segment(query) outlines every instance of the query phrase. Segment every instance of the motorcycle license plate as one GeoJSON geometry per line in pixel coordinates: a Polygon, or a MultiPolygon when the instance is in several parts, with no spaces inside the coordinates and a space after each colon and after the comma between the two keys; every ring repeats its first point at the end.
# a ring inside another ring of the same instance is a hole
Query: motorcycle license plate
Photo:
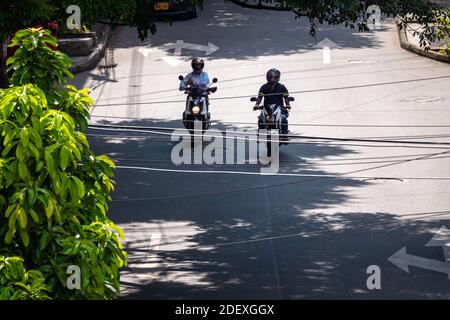
{"type": "Polygon", "coordinates": [[[164,10],[168,10],[169,8],[169,3],[167,2],[158,2],[156,3],[155,3],[154,7],[156,11],[164,10]]]}

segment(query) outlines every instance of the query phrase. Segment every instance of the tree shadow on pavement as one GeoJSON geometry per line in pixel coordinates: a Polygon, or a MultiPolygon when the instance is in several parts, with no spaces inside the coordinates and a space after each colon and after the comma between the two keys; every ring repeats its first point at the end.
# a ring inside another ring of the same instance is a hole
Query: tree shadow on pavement
{"type": "MultiPolygon", "coordinates": [[[[170,136],[116,130],[110,131],[89,129],[89,140],[96,154],[109,154],[119,167],[116,171],[116,188],[108,215],[125,229],[125,248],[129,255],[129,266],[122,272],[122,280],[125,290],[121,296],[125,299],[321,299],[450,298],[447,275],[412,268],[409,275],[389,262],[387,258],[404,246],[415,248],[411,253],[437,260],[443,260],[442,248],[423,247],[431,236],[431,231],[446,224],[442,214],[435,214],[430,221],[431,214],[398,216],[390,212],[361,212],[341,213],[332,209],[341,204],[354,200],[347,190],[367,186],[372,182],[344,177],[325,178],[146,171],[145,168],[189,170],[225,170],[258,172],[258,165],[172,165],[171,152],[176,142],[170,141],[170,136]],[[368,291],[366,267],[377,264],[382,270],[382,290],[368,291]],[[140,167],[140,170],[122,167],[140,167]]],[[[280,157],[280,173],[334,174],[314,165],[312,159],[338,158],[355,152],[343,146],[333,146],[325,144],[292,144],[282,149],[280,157]]],[[[116,118],[113,125],[128,126],[152,126],[181,128],[181,121],[124,120],[117,122],[116,118]]],[[[214,127],[224,129],[238,129],[222,123],[214,127]]],[[[108,124],[106,119],[97,123],[108,124]]]]}
{"type": "MultiPolygon", "coordinates": [[[[376,32],[384,32],[392,30],[388,27],[381,27],[375,32],[360,32],[349,27],[321,25],[318,32],[317,39],[309,35],[310,24],[307,18],[294,19],[295,15],[289,12],[277,12],[246,9],[224,1],[215,0],[206,2],[205,8],[200,14],[198,19],[183,21],[175,21],[171,24],[157,22],[158,32],[143,43],[137,38],[136,31],[132,28],[119,28],[114,36],[114,48],[125,48],[150,44],[154,47],[182,40],[187,43],[201,44],[206,45],[210,42],[221,49],[209,55],[207,59],[230,59],[237,60],[254,59],[258,57],[295,54],[303,51],[316,50],[318,42],[326,38],[330,39],[337,45],[343,48],[379,48],[383,44],[377,39],[376,32]]],[[[183,49],[183,56],[197,55],[199,51],[192,51],[183,49]]],[[[174,48],[168,51],[173,52],[174,48]]]]}

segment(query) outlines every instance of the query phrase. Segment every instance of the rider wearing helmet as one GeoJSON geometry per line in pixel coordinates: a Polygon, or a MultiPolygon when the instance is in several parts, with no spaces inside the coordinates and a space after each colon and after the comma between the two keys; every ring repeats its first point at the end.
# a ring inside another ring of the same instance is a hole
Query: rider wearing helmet
{"type": "MultiPolygon", "coordinates": [[[[270,105],[274,104],[280,106],[285,106],[286,109],[290,109],[290,103],[288,99],[289,93],[287,89],[283,84],[279,83],[281,74],[278,69],[273,68],[267,71],[266,77],[267,83],[262,86],[259,91],[258,98],[254,107],[254,111],[258,109],[261,102],[264,98],[264,105],[270,105]]],[[[287,121],[288,114],[287,110],[282,109],[282,120],[281,131],[282,135],[287,135],[288,131],[288,119],[287,121]]],[[[261,114],[258,119],[258,124],[260,129],[263,129],[263,120],[261,114]]],[[[287,136],[280,136],[280,138],[284,138],[287,136]]]]}
{"type": "Polygon", "coordinates": [[[204,60],[197,57],[192,59],[191,64],[193,71],[187,75],[180,83],[179,91],[185,90],[188,86],[197,88],[206,89],[210,83],[208,75],[204,70],[203,72],[204,66],[204,60]]]}

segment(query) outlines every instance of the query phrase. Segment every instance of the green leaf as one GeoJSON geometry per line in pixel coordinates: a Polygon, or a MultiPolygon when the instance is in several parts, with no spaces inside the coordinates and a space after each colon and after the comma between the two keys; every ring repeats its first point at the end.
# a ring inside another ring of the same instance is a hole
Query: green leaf
{"type": "Polygon", "coordinates": [[[12,103],[10,103],[3,107],[3,113],[2,111],[3,117],[4,119],[8,119],[16,104],[16,102],[12,103]]]}
{"type": "Polygon", "coordinates": [[[31,130],[31,135],[34,142],[37,148],[42,148],[42,140],[40,134],[35,130],[31,130]]]}
{"type": "Polygon", "coordinates": [[[124,234],[123,229],[114,224],[111,224],[109,227],[117,232],[120,238],[123,239],[124,239],[124,234]]]}
{"type": "Polygon", "coordinates": [[[56,219],[58,223],[61,223],[62,221],[62,219],[59,206],[56,204],[54,204],[54,208],[53,212],[56,219]]]}
{"type": "Polygon", "coordinates": [[[0,195],[0,208],[1,208],[6,204],[6,200],[5,200],[4,196],[0,195]]]}
{"type": "Polygon", "coordinates": [[[27,231],[23,230],[20,230],[20,236],[25,247],[28,247],[30,242],[29,236],[27,231]]]}
{"type": "Polygon", "coordinates": [[[21,207],[18,212],[19,222],[19,226],[22,228],[20,229],[25,229],[27,225],[27,215],[23,208],[21,207]]]}
{"type": "Polygon", "coordinates": [[[50,240],[50,235],[48,233],[44,233],[41,237],[39,243],[39,250],[44,250],[47,246],[50,240]]]}
{"type": "Polygon", "coordinates": [[[5,243],[7,244],[11,243],[11,242],[16,230],[14,229],[10,229],[6,232],[5,237],[5,243]]]}
{"type": "Polygon", "coordinates": [[[43,168],[44,164],[44,162],[42,161],[37,161],[36,166],[36,172],[38,172],[43,168]]]}
{"type": "Polygon", "coordinates": [[[31,209],[30,210],[30,215],[35,223],[39,223],[39,217],[35,210],[31,209]]]}
{"type": "Polygon", "coordinates": [[[29,136],[27,128],[22,128],[20,135],[20,140],[24,147],[27,147],[29,142],[29,136]]]}
{"type": "Polygon", "coordinates": [[[14,210],[15,210],[18,205],[19,204],[14,204],[10,206],[9,206],[5,212],[5,216],[7,219],[14,210]]]}
{"type": "Polygon", "coordinates": [[[69,186],[69,191],[72,201],[73,202],[77,202],[80,198],[79,199],[79,194],[77,189],[77,185],[74,180],[71,179],[68,184],[69,186]]]}
{"type": "Polygon", "coordinates": [[[80,151],[75,144],[71,144],[71,151],[75,156],[77,160],[81,160],[81,155],[80,151]]]}
{"type": "Polygon", "coordinates": [[[107,164],[108,165],[112,168],[115,168],[115,164],[109,157],[105,155],[100,155],[102,156],[97,156],[96,159],[107,164]]]}
{"type": "Polygon", "coordinates": [[[69,184],[70,195],[73,197],[72,193],[77,195],[74,197],[80,199],[84,197],[84,193],[85,191],[83,182],[81,180],[74,176],[71,177],[73,182],[69,184]]]}
{"type": "Polygon", "coordinates": [[[53,214],[54,207],[53,202],[52,198],[51,200],[50,198],[48,201],[48,204],[45,209],[46,217],[47,215],[48,220],[50,220],[53,214]]]}
{"type": "Polygon", "coordinates": [[[4,156],[7,156],[10,151],[11,150],[19,143],[16,141],[17,142],[9,143],[2,152],[3,157],[4,156]]]}
{"type": "Polygon", "coordinates": [[[12,214],[11,214],[8,221],[8,225],[9,229],[15,229],[16,225],[17,215],[17,210],[12,214]]]}
{"type": "Polygon", "coordinates": [[[32,153],[35,159],[38,160],[40,159],[40,154],[38,149],[31,143],[29,143],[28,146],[29,149],[32,153]]]}
{"type": "Polygon", "coordinates": [[[31,207],[33,206],[36,199],[36,195],[37,193],[35,189],[28,189],[27,192],[27,197],[29,206],[31,207]]]}
{"type": "Polygon", "coordinates": [[[29,180],[29,173],[27,165],[24,161],[19,161],[18,167],[19,175],[22,180],[29,180]]]}
{"type": "Polygon", "coordinates": [[[45,156],[46,166],[50,174],[54,174],[55,172],[54,160],[53,157],[50,152],[46,151],[45,152],[45,156]]]}
{"type": "Polygon", "coordinates": [[[61,114],[59,112],[55,112],[54,115],[54,125],[55,129],[59,130],[61,126],[62,120],[63,119],[61,114]]]}
{"type": "Polygon", "coordinates": [[[62,170],[65,170],[67,167],[69,161],[70,151],[66,146],[63,146],[60,151],[60,166],[62,170]]]}

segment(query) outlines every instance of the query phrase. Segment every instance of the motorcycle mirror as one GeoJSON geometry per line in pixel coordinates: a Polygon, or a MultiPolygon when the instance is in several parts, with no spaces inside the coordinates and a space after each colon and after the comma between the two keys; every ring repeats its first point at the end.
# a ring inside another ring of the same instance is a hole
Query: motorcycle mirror
{"type": "Polygon", "coordinates": [[[185,78],[181,75],[179,75],[178,79],[181,81],[185,80],[183,79],[185,78]]]}
{"type": "Polygon", "coordinates": [[[217,78],[213,78],[212,81],[213,83],[217,83],[218,81],[218,79],[217,78]]]}
{"type": "Polygon", "coordinates": [[[215,93],[217,91],[217,87],[212,87],[210,89],[209,87],[209,91],[212,93],[215,93]]]}
{"type": "Polygon", "coordinates": [[[293,101],[295,101],[295,98],[293,97],[288,97],[288,100],[292,102],[293,101]]]}
{"type": "Polygon", "coordinates": [[[249,100],[252,102],[256,102],[257,100],[257,98],[255,97],[253,97],[249,100]]]}

